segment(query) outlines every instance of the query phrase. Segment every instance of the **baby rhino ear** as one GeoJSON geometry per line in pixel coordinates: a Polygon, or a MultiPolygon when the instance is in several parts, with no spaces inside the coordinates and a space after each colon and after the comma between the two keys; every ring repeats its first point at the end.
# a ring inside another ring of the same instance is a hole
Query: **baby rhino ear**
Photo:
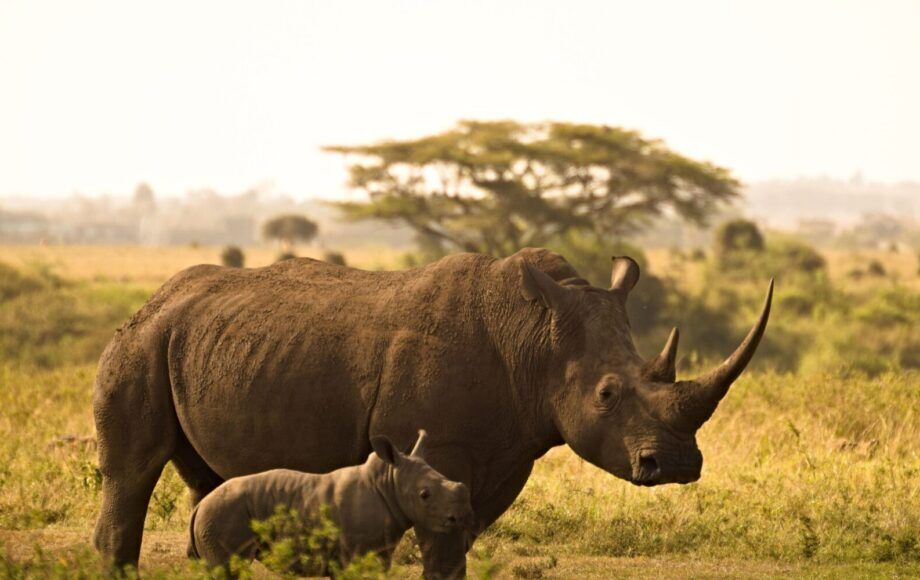
{"type": "Polygon", "coordinates": [[[398,460],[399,453],[391,441],[386,436],[377,436],[370,439],[373,450],[384,462],[395,466],[398,460]]]}

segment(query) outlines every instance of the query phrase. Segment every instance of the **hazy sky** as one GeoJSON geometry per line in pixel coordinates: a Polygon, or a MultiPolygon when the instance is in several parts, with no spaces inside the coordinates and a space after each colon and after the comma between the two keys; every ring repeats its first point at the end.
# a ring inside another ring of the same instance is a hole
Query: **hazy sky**
{"type": "Polygon", "coordinates": [[[460,118],[582,121],[626,126],[663,139],[680,152],[731,167],[744,180],[824,174],[846,178],[858,170],[874,181],[920,180],[920,1],[796,1],[528,2],[350,1],[169,2],[0,0],[0,195],[129,192],[139,180],[148,180],[158,193],[174,194],[206,185],[230,193],[267,180],[296,196],[330,197],[344,194],[342,158],[317,151],[320,145],[416,136],[445,129],[460,118]]]}

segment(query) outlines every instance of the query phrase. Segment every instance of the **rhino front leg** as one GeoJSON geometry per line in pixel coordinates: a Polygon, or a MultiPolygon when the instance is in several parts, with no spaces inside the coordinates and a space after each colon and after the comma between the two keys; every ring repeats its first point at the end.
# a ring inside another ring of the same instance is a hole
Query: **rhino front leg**
{"type": "Polygon", "coordinates": [[[528,462],[512,467],[494,470],[507,475],[489,497],[482,500],[474,499],[474,509],[476,516],[476,524],[475,531],[477,535],[486,529],[506,511],[513,503],[525,486],[533,469],[534,462],[528,462]]]}
{"type": "Polygon", "coordinates": [[[151,495],[165,465],[174,453],[179,427],[172,405],[168,383],[159,379],[165,374],[138,361],[113,359],[122,351],[116,344],[101,361],[95,388],[93,406],[98,442],[99,464],[102,475],[102,500],[94,534],[94,545],[105,559],[116,566],[138,565],[146,512],[151,495]]]}
{"type": "Polygon", "coordinates": [[[463,579],[466,574],[466,554],[471,544],[472,539],[469,533],[465,531],[459,531],[448,533],[434,533],[415,528],[423,563],[423,577],[427,580],[463,579]]]}
{"type": "Polygon", "coordinates": [[[466,569],[466,555],[478,535],[506,511],[520,493],[528,479],[533,467],[532,461],[506,469],[498,470],[506,476],[497,487],[495,492],[485,500],[473,501],[476,518],[474,533],[457,532],[452,534],[426,534],[423,530],[415,529],[423,557],[424,575],[425,579],[464,578],[466,569]]]}
{"type": "Polygon", "coordinates": [[[149,501],[162,470],[162,466],[142,474],[111,474],[103,476],[102,493],[102,502],[94,533],[94,546],[107,561],[118,567],[137,566],[140,553],[144,522],[149,501]]]}

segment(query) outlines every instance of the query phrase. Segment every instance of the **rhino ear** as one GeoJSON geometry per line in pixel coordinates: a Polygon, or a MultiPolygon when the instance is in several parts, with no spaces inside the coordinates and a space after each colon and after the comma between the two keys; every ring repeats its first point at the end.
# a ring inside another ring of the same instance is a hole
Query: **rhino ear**
{"type": "Polygon", "coordinates": [[[371,438],[371,444],[374,451],[380,459],[389,464],[395,466],[398,460],[399,452],[388,438],[384,436],[376,436],[371,438]]]}
{"type": "Polygon", "coordinates": [[[618,257],[614,255],[613,259],[613,267],[611,277],[611,291],[619,293],[625,298],[633,288],[639,279],[640,275],[640,269],[637,263],[631,258],[627,256],[618,257]]]}
{"type": "Polygon", "coordinates": [[[571,298],[571,291],[558,283],[541,270],[522,260],[520,264],[521,282],[521,294],[527,301],[539,301],[549,310],[558,310],[564,307],[571,298]]]}

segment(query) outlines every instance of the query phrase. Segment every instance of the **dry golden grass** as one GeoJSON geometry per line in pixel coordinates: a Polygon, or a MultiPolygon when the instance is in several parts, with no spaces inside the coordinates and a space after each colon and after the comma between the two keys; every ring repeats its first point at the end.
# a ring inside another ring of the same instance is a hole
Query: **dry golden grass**
{"type": "MultiPolygon", "coordinates": [[[[779,374],[759,369],[755,361],[698,436],[706,461],[702,480],[694,485],[639,489],[616,479],[581,460],[567,448],[556,448],[540,460],[521,498],[477,543],[470,572],[497,565],[499,578],[626,578],[920,577],[920,373],[888,371],[872,377],[821,367],[821,371],[779,374]]],[[[90,399],[95,364],[87,357],[72,357],[84,328],[76,323],[59,342],[50,342],[45,331],[62,326],[68,312],[79,309],[108,335],[157,285],[182,268],[201,263],[219,263],[220,248],[68,247],[4,247],[0,247],[0,261],[17,266],[50,265],[62,277],[84,282],[0,303],[9,330],[42,316],[50,326],[35,324],[33,333],[23,331],[23,342],[40,341],[54,351],[42,354],[49,364],[36,368],[0,360],[0,545],[0,576],[19,574],[19,562],[33,562],[32,545],[39,545],[56,555],[87,547],[99,494],[95,450],[80,438],[93,436],[90,399]]],[[[190,573],[185,563],[183,531],[189,511],[183,484],[170,466],[157,488],[147,521],[144,567],[174,578],[190,573]]],[[[854,280],[848,273],[875,258],[904,285],[917,289],[916,258],[909,254],[828,252],[827,256],[833,284],[872,297],[874,288],[889,285],[887,279],[854,280]]],[[[399,267],[400,252],[370,247],[346,250],[348,263],[367,269],[399,267]]],[[[668,252],[650,252],[650,270],[661,275],[679,266],[668,252]]],[[[277,250],[259,248],[245,251],[249,267],[273,262],[277,250]]],[[[691,288],[702,278],[700,265],[682,264],[688,276],[679,283],[691,288]]],[[[782,312],[778,301],[773,333],[783,329],[784,316],[815,325],[816,321],[782,312]]],[[[862,334],[871,325],[849,315],[847,322],[862,334]]],[[[74,567],[94,565],[91,555],[69,561],[74,567]]],[[[412,577],[420,574],[417,563],[402,569],[412,577]]]]}
{"type": "MultiPolygon", "coordinates": [[[[221,247],[191,247],[187,246],[165,247],[125,246],[50,246],[0,246],[0,261],[17,267],[39,264],[47,265],[64,278],[83,281],[104,279],[119,282],[128,282],[141,285],[160,284],[178,271],[191,266],[205,263],[220,264],[221,247]]],[[[342,252],[350,265],[365,269],[394,269],[399,267],[399,259],[403,252],[382,247],[369,246],[350,248],[342,252]]],[[[266,247],[244,249],[247,267],[258,267],[268,265],[275,261],[279,253],[279,249],[266,247]]],[[[316,248],[300,248],[297,252],[299,256],[321,259],[323,251],[316,248]]]]}
{"type": "MultiPolygon", "coordinates": [[[[850,274],[855,270],[865,271],[873,259],[883,265],[889,278],[914,289],[920,289],[920,254],[905,251],[893,252],[878,250],[862,250],[858,251],[838,250],[822,250],[821,254],[827,259],[828,275],[833,282],[848,287],[870,287],[876,280],[871,276],[864,276],[860,279],[856,279],[850,274]]],[[[668,250],[647,250],[647,254],[652,270],[659,275],[678,270],[685,274],[685,287],[696,287],[702,279],[701,268],[686,268],[686,263],[668,250]]],[[[771,272],[770,275],[780,275],[781,273],[771,272]]]]}
{"type": "MultiPolygon", "coordinates": [[[[205,263],[220,264],[221,247],[199,246],[152,247],[140,246],[0,246],[0,261],[17,267],[33,264],[51,265],[55,272],[66,278],[76,280],[95,280],[102,279],[146,285],[161,283],[180,270],[195,265],[205,263]]],[[[865,270],[872,259],[883,265],[890,278],[913,288],[920,288],[919,261],[917,255],[907,252],[827,250],[822,252],[828,263],[828,271],[832,280],[850,286],[862,286],[872,284],[871,276],[855,281],[849,274],[854,270],[865,270]]],[[[381,246],[368,245],[349,248],[342,252],[348,264],[359,268],[371,270],[399,269],[403,267],[401,259],[405,251],[381,246]]],[[[701,278],[700,268],[687,268],[667,250],[651,250],[647,252],[652,272],[660,274],[671,272],[678,268],[685,272],[685,285],[694,288],[701,278]]],[[[280,251],[273,247],[253,247],[244,250],[247,267],[258,267],[272,264],[280,251]]],[[[321,259],[324,251],[317,248],[298,248],[298,255],[321,259]]]]}

